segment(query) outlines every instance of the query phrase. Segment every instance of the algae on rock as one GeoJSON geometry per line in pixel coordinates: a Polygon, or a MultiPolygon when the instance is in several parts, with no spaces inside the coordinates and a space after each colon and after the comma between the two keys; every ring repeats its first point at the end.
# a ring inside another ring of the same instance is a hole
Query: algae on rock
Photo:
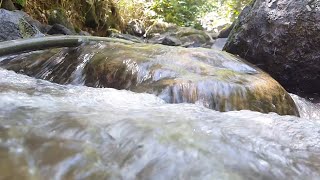
{"type": "Polygon", "coordinates": [[[1,67],[24,73],[31,76],[44,79],[63,84],[80,84],[95,87],[104,87],[130,90],[136,92],[145,92],[157,95],[169,103],[194,103],[201,104],[209,108],[221,111],[226,111],[246,109],[254,110],[266,113],[271,112],[276,112],[279,114],[285,114],[298,115],[297,109],[292,99],[282,87],[274,80],[270,76],[240,59],[230,54],[221,51],[202,48],[189,48],[175,47],[137,43],[125,43],[120,41],[92,43],[73,48],[66,48],[32,52],[9,57],[0,62],[1,67]]]}

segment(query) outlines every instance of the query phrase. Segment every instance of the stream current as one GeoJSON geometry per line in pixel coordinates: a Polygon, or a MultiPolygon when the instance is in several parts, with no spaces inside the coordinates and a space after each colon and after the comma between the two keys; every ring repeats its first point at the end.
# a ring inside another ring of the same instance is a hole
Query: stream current
{"type": "Polygon", "coordinates": [[[318,104],[313,104],[304,99],[292,94],[300,112],[300,118],[292,116],[280,116],[274,113],[264,114],[247,110],[226,112],[219,112],[196,105],[190,104],[168,104],[154,95],[107,88],[92,88],[83,86],[65,85],[60,85],[19,74],[0,68],[0,179],[160,179],[304,179],[320,179],[320,109],[318,104]]]}

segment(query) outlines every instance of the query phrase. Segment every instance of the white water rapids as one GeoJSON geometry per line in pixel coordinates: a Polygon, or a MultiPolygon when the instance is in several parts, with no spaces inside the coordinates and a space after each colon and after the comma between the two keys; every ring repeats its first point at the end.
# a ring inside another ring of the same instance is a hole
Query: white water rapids
{"type": "Polygon", "coordinates": [[[80,86],[60,85],[18,74],[0,68],[0,179],[157,179],[161,180],[176,179],[320,179],[320,111],[318,106],[296,96],[292,95],[298,105],[302,118],[291,116],[280,116],[274,113],[266,114],[249,111],[237,111],[222,113],[192,104],[167,104],[161,99],[149,94],[140,94],[127,91],[106,88],[98,89],[80,86]]]}

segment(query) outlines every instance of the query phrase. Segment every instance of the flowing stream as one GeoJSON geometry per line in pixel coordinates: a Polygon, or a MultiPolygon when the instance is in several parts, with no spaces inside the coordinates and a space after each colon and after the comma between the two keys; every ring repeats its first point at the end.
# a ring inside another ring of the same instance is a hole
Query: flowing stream
{"type": "Polygon", "coordinates": [[[320,178],[320,114],[319,105],[313,104],[299,97],[292,95],[300,110],[301,118],[290,116],[280,116],[274,113],[264,114],[247,110],[226,112],[223,113],[192,104],[167,104],[161,99],[151,94],[135,93],[129,91],[106,88],[101,89],[70,85],[60,85],[18,74],[0,68],[0,179],[164,179],[316,179],[320,178]]]}

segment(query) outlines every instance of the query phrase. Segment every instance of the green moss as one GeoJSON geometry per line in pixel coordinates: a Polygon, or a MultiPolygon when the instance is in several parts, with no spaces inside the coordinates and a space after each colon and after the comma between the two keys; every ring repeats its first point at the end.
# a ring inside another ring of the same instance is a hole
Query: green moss
{"type": "Polygon", "coordinates": [[[14,2],[22,7],[24,7],[26,4],[26,0],[14,0],[14,2]]]}
{"type": "Polygon", "coordinates": [[[219,69],[213,73],[217,74],[216,75],[218,79],[225,81],[227,81],[234,78],[237,74],[235,71],[227,69],[219,69]]]}
{"type": "Polygon", "coordinates": [[[37,31],[27,22],[23,19],[20,19],[19,21],[19,25],[18,23],[20,33],[23,38],[29,38],[35,35],[36,33],[37,35],[37,31]]]}

